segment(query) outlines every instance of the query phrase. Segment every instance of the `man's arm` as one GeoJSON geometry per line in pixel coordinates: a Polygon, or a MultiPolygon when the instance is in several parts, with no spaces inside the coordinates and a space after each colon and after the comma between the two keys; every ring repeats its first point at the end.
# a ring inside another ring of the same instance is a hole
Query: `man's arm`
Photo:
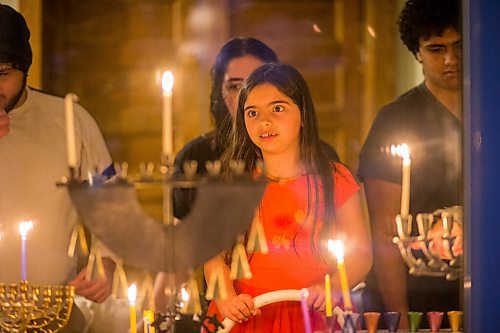
{"type": "Polygon", "coordinates": [[[97,303],[102,303],[111,295],[112,289],[113,275],[115,267],[115,263],[112,259],[108,257],[103,257],[104,272],[104,276],[96,279],[86,280],[86,267],[82,269],[82,270],[73,281],[72,280],[69,284],[75,287],[75,293],[97,303]]]}
{"type": "Polygon", "coordinates": [[[4,110],[0,110],[0,139],[5,136],[9,134],[10,130],[10,119],[7,114],[4,110]]]}
{"type": "Polygon", "coordinates": [[[373,178],[367,178],[364,182],[374,246],[374,259],[373,266],[381,296],[387,311],[397,311],[401,313],[401,319],[400,328],[408,328],[408,323],[406,314],[408,310],[406,276],[406,267],[403,261],[396,245],[392,243],[392,239],[396,235],[395,220],[395,216],[399,213],[401,198],[401,185],[373,178]]]}

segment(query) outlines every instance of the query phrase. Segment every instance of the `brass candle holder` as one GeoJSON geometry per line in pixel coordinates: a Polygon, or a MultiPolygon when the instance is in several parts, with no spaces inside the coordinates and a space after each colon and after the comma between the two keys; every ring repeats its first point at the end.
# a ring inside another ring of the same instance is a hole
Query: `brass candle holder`
{"type": "Polygon", "coordinates": [[[19,283],[7,284],[0,283],[0,332],[45,332],[50,333],[57,332],[67,324],[73,307],[74,288],[71,286],[46,286],[30,285],[26,280],[19,283]]]}

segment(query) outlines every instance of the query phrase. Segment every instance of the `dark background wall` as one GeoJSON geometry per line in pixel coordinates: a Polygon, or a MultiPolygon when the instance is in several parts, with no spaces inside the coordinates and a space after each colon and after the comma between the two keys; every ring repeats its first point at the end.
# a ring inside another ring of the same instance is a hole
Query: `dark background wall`
{"type": "Polygon", "coordinates": [[[322,137],[336,148],[345,162],[355,167],[360,146],[377,108],[394,98],[395,18],[397,9],[393,1],[345,0],[280,1],[262,0],[167,1],[163,0],[134,1],[126,0],[100,1],[51,0],[43,2],[43,89],[59,96],[71,91],[80,96],[80,101],[94,116],[103,130],[115,161],[128,161],[133,169],[142,161],[158,161],[161,148],[161,94],[159,76],[163,70],[172,69],[175,75],[174,102],[174,122],[175,148],[179,149],[183,144],[211,126],[208,111],[209,69],[220,46],[228,39],[235,36],[251,36],[259,38],[275,49],[282,60],[299,68],[310,84],[318,114],[322,137]]]}

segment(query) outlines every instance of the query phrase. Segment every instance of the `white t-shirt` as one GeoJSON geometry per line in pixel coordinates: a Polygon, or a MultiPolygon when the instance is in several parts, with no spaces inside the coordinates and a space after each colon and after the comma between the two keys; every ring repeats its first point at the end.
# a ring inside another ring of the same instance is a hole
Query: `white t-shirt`
{"type": "MultiPolygon", "coordinates": [[[[10,134],[0,139],[0,283],[19,282],[21,279],[21,238],[19,232],[19,223],[24,220],[33,220],[34,228],[27,234],[27,281],[36,284],[65,284],[76,276],[77,258],[70,258],[67,254],[72,229],[77,219],[77,214],[65,187],[56,186],[63,176],[68,176],[64,103],[63,99],[32,90],[27,88],[27,99],[24,104],[10,112],[11,128],[10,134]]],[[[79,105],[75,105],[75,133],[77,150],[78,172],[85,176],[90,171],[102,172],[113,163],[103,137],[96,123],[89,113],[79,105]]]]}

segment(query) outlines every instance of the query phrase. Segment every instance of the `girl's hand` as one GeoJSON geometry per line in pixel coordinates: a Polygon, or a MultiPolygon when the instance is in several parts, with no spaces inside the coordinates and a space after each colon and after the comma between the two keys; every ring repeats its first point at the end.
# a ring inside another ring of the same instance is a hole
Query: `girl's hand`
{"type": "Polygon", "coordinates": [[[231,298],[229,298],[226,300],[217,302],[218,307],[220,312],[224,318],[228,318],[235,322],[240,323],[249,319],[251,316],[260,315],[261,311],[255,307],[253,299],[250,295],[246,294],[241,294],[231,298]]]}
{"type": "MultiPolygon", "coordinates": [[[[325,312],[326,310],[326,301],[324,285],[319,284],[308,287],[309,295],[307,301],[308,307],[316,311],[325,312]]],[[[336,307],[334,306],[337,305],[338,301],[332,292],[332,307],[336,307]]]]}

